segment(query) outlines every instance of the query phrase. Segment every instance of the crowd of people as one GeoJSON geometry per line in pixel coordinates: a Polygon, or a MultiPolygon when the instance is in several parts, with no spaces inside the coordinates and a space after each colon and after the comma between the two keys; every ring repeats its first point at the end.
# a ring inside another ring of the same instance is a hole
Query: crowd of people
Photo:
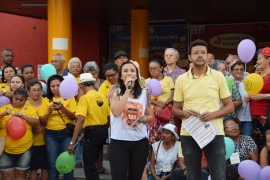
{"type": "MultiPolygon", "coordinates": [[[[128,55],[124,50],[117,51],[114,55],[114,62],[110,62],[104,65],[101,72],[96,61],[90,61],[83,65],[79,58],[73,57],[67,63],[67,70],[64,66],[66,61],[62,53],[55,53],[52,57],[50,63],[56,68],[56,74],[49,77],[47,81],[35,79],[34,69],[31,64],[25,64],[19,68],[13,66],[14,54],[11,49],[5,49],[1,53],[2,64],[0,70],[1,81],[0,88],[0,96],[5,96],[10,99],[10,104],[0,106],[0,136],[5,138],[4,143],[0,144],[4,148],[0,158],[0,166],[1,178],[6,180],[25,179],[27,175],[32,180],[37,178],[55,180],[60,177],[56,167],[56,159],[64,151],[75,154],[77,168],[84,168],[86,179],[99,179],[99,173],[111,174],[113,180],[145,180],[186,179],[190,180],[207,179],[209,175],[213,180],[240,178],[237,169],[239,162],[247,159],[255,161],[263,167],[270,165],[270,107],[268,103],[270,99],[270,48],[259,49],[257,55],[257,68],[264,81],[263,89],[257,94],[250,95],[245,91],[244,80],[248,74],[245,70],[245,64],[235,55],[230,54],[225,61],[215,59],[214,53],[208,53],[208,44],[202,40],[195,40],[190,44],[188,57],[190,62],[189,68],[185,70],[179,67],[177,63],[180,59],[178,51],[173,48],[167,48],[164,53],[164,61],[157,59],[150,60],[148,65],[150,77],[141,77],[138,63],[129,59],[128,55]],[[211,122],[215,128],[216,135],[213,140],[201,148],[189,133],[181,124],[191,117],[199,117],[202,122],[211,122]],[[12,139],[7,131],[7,125],[10,119],[15,116],[20,118],[26,125],[26,133],[18,139],[12,139]],[[67,78],[71,78],[78,83],[78,92],[75,97],[68,99],[61,97],[59,87],[62,81],[67,78]],[[235,150],[232,156],[237,157],[237,161],[225,158],[225,149],[224,136],[231,138],[235,145],[235,150]],[[146,84],[154,79],[161,83],[161,93],[157,96],[152,95],[146,84]],[[108,154],[110,165],[110,171],[103,167],[103,145],[109,142],[108,154]],[[159,116],[165,108],[170,110],[169,120],[165,120],[159,116]],[[75,127],[71,132],[69,126],[75,127]]],[[[73,170],[62,177],[66,180],[73,180],[73,170]]]]}

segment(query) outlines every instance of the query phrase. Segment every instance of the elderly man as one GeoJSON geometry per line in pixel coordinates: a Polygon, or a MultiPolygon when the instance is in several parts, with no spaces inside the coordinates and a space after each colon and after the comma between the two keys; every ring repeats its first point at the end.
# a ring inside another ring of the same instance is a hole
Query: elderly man
{"type": "Polygon", "coordinates": [[[125,62],[129,60],[128,58],[128,54],[124,51],[122,50],[117,51],[114,55],[114,62],[117,66],[120,70],[120,66],[125,62]]]}
{"type": "Polygon", "coordinates": [[[83,151],[83,156],[84,168],[86,179],[91,179],[95,180],[99,179],[99,177],[96,166],[97,161],[99,153],[108,136],[108,128],[107,124],[110,113],[109,104],[107,98],[102,94],[94,90],[94,82],[97,80],[89,73],[84,73],[80,75],[80,87],[84,93],[80,98],[76,112],[77,121],[72,139],[68,148],[69,153],[74,153],[74,145],[79,134],[83,126],[85,133],[84,132],[83,151]]]}
{"type": "Polygon", "coordinates": [[[190,44],[189,59],[193,64],[193,67],[187,72],[178,77],[176,81],[175,88],[173,110],[174,116],[182,118],[184,123],[190,116],[195,116],[200,117],[200,120],[205,122],[210,121],[216,126],[217,134],[213,140],[202,149],[199,146],[190,134],[183,127],[181,130],[181,141],[183,154],[185,158],[185,162],[187,174],[189,180],[196,180],[201,179],[201,164],[202,150],[203,150],[206,156],[212,179],[226,180],[226,171],[224,135],[223,121],[222,117],[234,111],[234,108],[230,93],[223,74],[212,69],[207,64],[207,56],[208,44],[204,41],[197,39],[190,44]],[[224,105],[223,108],[220,108],[222,101],[224,105]]]}
{"type": "Polygon", "coordinates": [[[56,53],[52,56],[51,63],[54,67],[55,67],[56,71],[57,74],[62,76],[64,79],[69,78],[74,78],[72,79],[76,80],[74,76],[66,70],[64,69],[65,59],[64,55],[60,53],[56,53]]]}

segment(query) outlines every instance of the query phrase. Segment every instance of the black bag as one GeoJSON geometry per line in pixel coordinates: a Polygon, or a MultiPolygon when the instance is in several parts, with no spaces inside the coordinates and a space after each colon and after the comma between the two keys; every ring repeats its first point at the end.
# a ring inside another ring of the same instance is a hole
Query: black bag
{"type": "Polygon", "coordinates": [[[74,124],[68,123],[66,125],[66,133],[67,135],[72,137],[74,132],[75,126],[74,124]]]}

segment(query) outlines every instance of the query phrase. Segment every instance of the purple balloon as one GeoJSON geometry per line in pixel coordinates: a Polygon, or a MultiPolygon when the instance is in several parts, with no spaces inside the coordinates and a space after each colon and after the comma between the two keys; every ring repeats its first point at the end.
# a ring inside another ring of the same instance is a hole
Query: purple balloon
{"type": "Polygon", "coordinates": [[[245,160],[241,162],[238,167],[238,172],[241,177],[248,180],[255,180],[259,178],[261,169],[259,165],[254,161],[250,160],[245,160]]]}
{"type": "Polygon", "coordinates": [[[8,97],[4,96],[0,96],[0,107],[4,106],[5,105],[10,104],[10,99],[8,97]]]}
{"type": "Polygon", "coordinates": [[[70,78],[66,78],[68,79],[64,79],[61,83],[59,87],[59,91],[61,96],[65,99],[69,99],[74,97],[77,94],[78,90],[78,86],[77,82],[74,79],[70,78]]]}
{"type": "Polygon", "coordinates": [[[270,166],[267,166],[263,168],[260,173],[260,180],[269,180],[270,178],[270,166]]]}
{"type": "Polygon", "coordinates": [[[256,46],[254,42],[252,40],[248,39],[245,39],[243,40],[238,44],[238,48],[237,49],[238,55],[241,61],[245,63],[247,63],[251,61],[255,54],[256,50],[256,46]]]}
{"type": "Polygon", "coordinates": [[[154,79],[150,79],[152,80],[149,80],[147,84],[147,88],[148,88],[151,94],[151,95],[155,96],[159,96],[161,92],[162,89],[161,84],[158,80],[154,79]]]}

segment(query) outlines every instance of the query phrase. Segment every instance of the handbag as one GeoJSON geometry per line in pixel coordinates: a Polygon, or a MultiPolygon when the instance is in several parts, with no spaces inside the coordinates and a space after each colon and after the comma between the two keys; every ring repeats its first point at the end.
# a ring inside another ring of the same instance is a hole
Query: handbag
{"type": "Polygon", "coordinates": [[[66,126],[65,131],[67,135],[72,137],[75,129],[75,125],[71,123],[65,123],[65,121],[59,111],[57,110],[58,113],[65,124],[66,126]]]}
{"type": "MultiPolygon", "coordinates": [[[[165,121],[170,121],[172,118],[172,108],[169,106],[167,105],[163,107],[162,110],[162,111],[159,115],[154,113],[155,118],[165,121]]],[[[155,113],[155,109],[154,107],[154,111],[155,113]]]]}

